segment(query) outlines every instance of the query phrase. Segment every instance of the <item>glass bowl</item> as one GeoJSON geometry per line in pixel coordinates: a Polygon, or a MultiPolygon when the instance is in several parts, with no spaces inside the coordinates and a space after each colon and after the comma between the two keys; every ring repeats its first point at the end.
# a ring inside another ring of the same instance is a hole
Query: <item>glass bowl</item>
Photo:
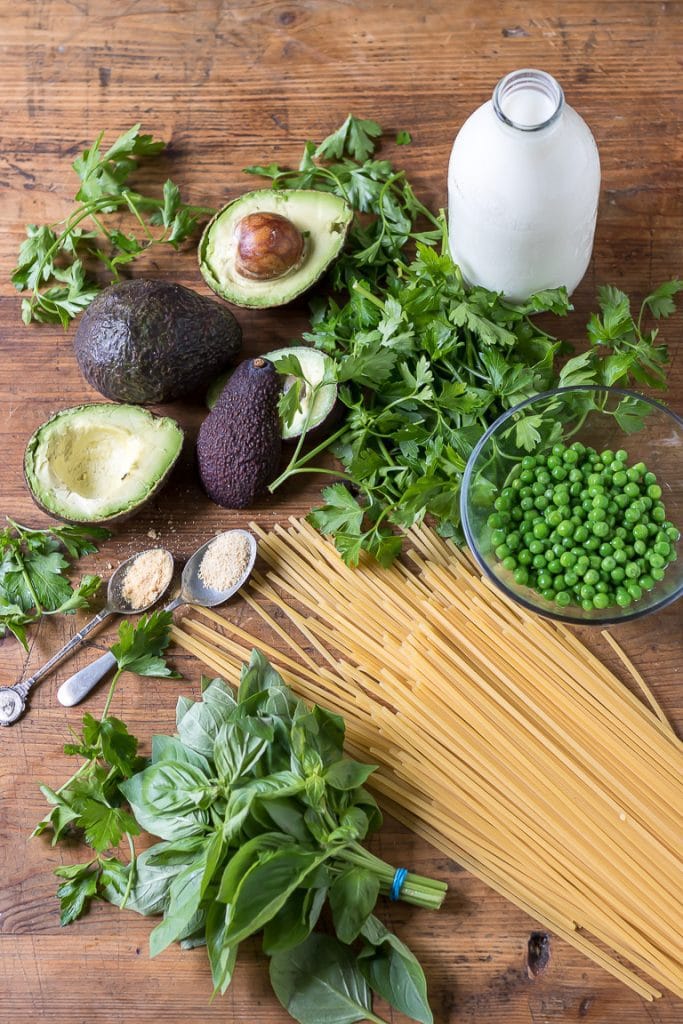
{"type": "MultiPolygon", "coordinates": [[[[633,620],[669,605],[683,593],[683,557],[669,563],[662,578],[627,607],[612,604],[604,609],[586,609],[579,603],[562,606],[528,586],[517,583],[511,568],[505,568],[495,552],[488,520],[503,487],[509,486],[522,471],[521,460],[525,455],[548,455],[557,441],[569,446],[577,441],[600,452],[622,450],[628,453],[627,467],[641,462],[656,475],[668,522],[683,531],[683,419],[658,402],[619,388],[584,385],[557,389],[528,398],[498,418],[482,437],[468,460],[461,487],[461,517],[466,540],[480,568],[507,595],[531,611],[566,622],[606,625],[633,620]]],[[[680,539],[675,546],[680,554],[680,539]]]]}

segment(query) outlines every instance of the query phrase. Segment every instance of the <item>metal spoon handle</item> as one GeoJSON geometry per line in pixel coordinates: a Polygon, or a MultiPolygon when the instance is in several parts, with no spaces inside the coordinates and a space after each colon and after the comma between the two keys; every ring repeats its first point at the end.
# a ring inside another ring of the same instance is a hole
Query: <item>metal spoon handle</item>
{"type": "MultiPolygon", "coordinates": [[[[116,660],[112,654],[108,652],[92,663],[74,674],[61,685],[57,694],[59,702],[64,706],[73,706],[81,701],[107,673],[116,664],[116,660]]],[[[165,607],[164,611],[172,611],[186,602],[184,597],[181,593],[165,607]]]]}
{"type": "Polygon", "coordinates": [[[14,685],[13,687],[25,700],[31,688],[48,674],[56,664],[64,658],[82,643],[86,637],[113,612],[110,608],[106,607],[95,616],[40,668],[28,679],[14,685]]]}
{"type": "Polygon", "coordinates": [[[64,706],[71,707],[80,702],[94,687],[116,664],[116,658],[108,651],[96,660],[74,674],[63,683],[58,690],[57,697],[60,703],[64,706]]]}

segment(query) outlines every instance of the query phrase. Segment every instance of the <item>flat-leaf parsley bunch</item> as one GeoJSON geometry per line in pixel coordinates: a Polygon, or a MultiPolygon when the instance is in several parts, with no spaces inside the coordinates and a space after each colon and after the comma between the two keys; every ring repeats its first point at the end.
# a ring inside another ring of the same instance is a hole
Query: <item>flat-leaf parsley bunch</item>
{"type": "Polygon", "coordinates": [[[164,183],[162,197],[145,195],[131,188],[128,179],[138,168],[141,160],[159,155],[165,148],[165,143],[140,132],[140,124],[136,124],[117,138],[106,151],[102,151],[103,133],[71,164],[81,183],[75,197],[78,204],[65,219],[49,225],[28,225],[12,280],[17,290],[31,293],[22,302],[22,318],[26,325],[32,321],[61,323],[64,327],[94,299],[100,289],[96,280],[88,276],[86,268],[88,261],[102,264],[109,273],[109,281],[119,281],[119,268],[130,263],[153,245],[165,242],[175,247],[195,232],[199,218],[213,214],[213,209],[182,203],[178,186],[169,179],[164,183]],[[107,223],[113,213],[129,214],[127,226],[118,221],[107,223]]]}
{"type": "MultiPolygon", "coordinates": [[[[324,490],[325,505],[312,513],[311,522],[324,533],[332,534],[347,563],[356,564],[363,549],[385,564],[391,561],[402,547],[393,527],[408,527],[430,514],[443,535],[460,538],[459,487],[468,457],[485,430],[500,414],[525,399],[550,388],[580,384],[664,387],[668,356],[654,329],[644,327],[646,313],[658,319],[674,312],[673,296],[683,288],[682,281],[666,282],[645,298],[636,316],[625,293],[609,285],[599,290],[600,311],[588,321],[588,350],[561,363],[572,348],[537,325],[535,315],[543,313],[563,318],[571,309],[565,289],[544,290],[523,303],[507,302],[500,294],[467,285],[448,252],[446,223],[419,203],[403,173],[375,157],[375,147],[382,134],[377,123],[349,117],[342,127],[318,146],[307,142],[298,172],[274,166],[249,168],[249,172],[265,174],[279,187],[328,189],[355,205],[357,213],[346,248],[335,268],[333,283],[348,294],[314,299],[311,329],[303,338],[332,357],[323,386],[334,378],[347,411],[343,426],[324,442],[303,455],[299,444],[285,472],[271,485],[271,491],[295,473],[316,471],[312,460],[327,447],[340,459],[344,472],[333,474],[345,480],[324,490]],[[420,219],[428,224],[425,232],[417,230],[420,219]]],[[[542,438],[533,414],[520,414],[515,423],[518,445],[531,452],[542,438]]],[[[280,410],[285,419],[296,414],[289,391],[280,410]]],[[[637,427],[631,409],[620,409],[631,430],[637,427]]],[[[297,377],[295,364],[286,371],[297,377]]]]}

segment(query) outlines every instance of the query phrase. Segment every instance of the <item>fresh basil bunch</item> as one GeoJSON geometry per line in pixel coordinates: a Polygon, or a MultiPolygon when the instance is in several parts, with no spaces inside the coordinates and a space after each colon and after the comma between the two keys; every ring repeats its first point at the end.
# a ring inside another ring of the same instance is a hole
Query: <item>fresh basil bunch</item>
{"type": "MultiPolygon", "coordinates": [[[[154,736],[149,765],[118,785],[139,826],[163,840],[126,865],[115,858],[103,858],[94,895],[146,915],[164,915],[149,937],[152,957],[177,940],[186,948],[206,944],[215,991],[224,993],[230,984],[241,941],[262,931],[264,952],[271,957],[270,976],[275,993],[294,1018],[304,1024],[380,1020],[371,1010],[372,991],[418,1022],[432,1022],[423,971],[411,951],[372,914],[379,894],[389,894],[396,870],[361,847],[362,841],[382,823],[376,801],[363,786],[374,768],[344,756],[344,719],[297,699],[261,653],[255,650],[243,670],[236,695],[222,679],[204,680],[200,701],[180,697],[177,709],[177,736],[154,736]],[[313,931],[327,901],[337,938],[313,931]]],[[[443,901],[446,885],[408,873],[400,897],[415,905],[437,909],[443,901]]]]}

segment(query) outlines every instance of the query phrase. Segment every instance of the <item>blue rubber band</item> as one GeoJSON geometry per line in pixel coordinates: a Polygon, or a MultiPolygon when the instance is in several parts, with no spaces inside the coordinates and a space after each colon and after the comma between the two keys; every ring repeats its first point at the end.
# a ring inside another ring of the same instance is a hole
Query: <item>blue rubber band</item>
{"type": "Polygon", "coordinates": [[[404,868],[398,868],[395,872],[390,892],[390,899],[397,902],[400,898],[402,889],[409,872],[404,868]]]}

